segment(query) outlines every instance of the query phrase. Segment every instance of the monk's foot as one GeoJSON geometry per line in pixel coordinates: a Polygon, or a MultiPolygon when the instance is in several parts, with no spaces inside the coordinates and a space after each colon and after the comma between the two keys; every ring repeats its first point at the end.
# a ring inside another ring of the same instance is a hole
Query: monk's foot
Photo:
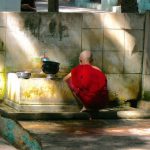
{"type": "Polygon", "coordinates": [[[81,112],[94,113],[98,113],[99,111],[100,110],[94,109],[88,109],[84,107],[79,111],[81,112]]]}
{"type": "Polygon", "coordinates": [[[79,111],[82,112],[87,112],[87,109],[83,106],[81,110],[79,111]]]}

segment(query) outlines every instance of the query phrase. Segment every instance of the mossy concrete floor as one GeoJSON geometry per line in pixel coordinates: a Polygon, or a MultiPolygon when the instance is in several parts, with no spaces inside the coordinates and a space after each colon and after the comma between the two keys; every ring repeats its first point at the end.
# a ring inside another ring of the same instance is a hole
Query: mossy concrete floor
{"type": "Polygon", "coordinates": [[[139,120],[124,120],[120,119],[122,120],[78,120],[56,121],[30,121],[20,122],[23,127],[28,130],[32,133],[36,135],[41,141],[43,148],[43,150],[111,150],[149,150],[150,144],[150,121],[149,119],[143,120],[145,119],[139,120]]]}
{"type": "MultiPolygon", "coordinates": [[[[111,150],[149,150],[150,144],[150,119],[133,119],[131,120],[123,119],[120,120],[78,120],[56,121],[20,121],[19,123],[26,129],[36,136],[41,142],[44,150],[111,150]]],[[[9,146],[7,142],[0,138],[0,150],[17,150],[10,145],[9,146]]]]}
{"type": "MultiPolygon", "coordinates": [[[[132,108],[112,108],[101,110],[98,114],[94,114],[74,112],[45,113],[19,112],[2,104],[1,103],[0,110],[0,114],[3,116],[12,118],[17,120],[22,126],[24,128],[37,137],[37,138],[41,143],[44,150],[80,150],[78,149],[87,150],[110,150],[108,149],[115,150],[149,150],[150,144],[150,115],[149,111],[145,111],[137,109],[132,108]]],[[[7,142],[0,137],[0,150],[15,150],[15,148],[7,143],[7,142]]]]}

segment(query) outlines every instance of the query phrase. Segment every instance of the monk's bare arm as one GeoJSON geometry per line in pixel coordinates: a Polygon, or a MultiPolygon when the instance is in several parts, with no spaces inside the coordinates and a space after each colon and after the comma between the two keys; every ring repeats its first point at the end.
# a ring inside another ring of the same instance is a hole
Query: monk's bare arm
{"type": "Polygon", "coordinates": [[[70,77],[71,79],[71,73],[67,74],[63,79],[63,81],[67,81],[70,77]]]}
{"type": "Polygon", "coordinates": [[[101,71],[101,69],[96,66],[91,66],[94,68],[101,71]]]}

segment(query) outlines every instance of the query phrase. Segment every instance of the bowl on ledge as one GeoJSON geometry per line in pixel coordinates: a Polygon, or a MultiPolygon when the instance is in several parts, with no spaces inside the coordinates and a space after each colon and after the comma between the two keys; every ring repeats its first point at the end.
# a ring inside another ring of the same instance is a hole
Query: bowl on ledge
{"type": "Polygon", "coordinates": [[[47,78],[51,78],[55,77],[55,74],[58,73],[59,69],[59,67],[60,63],[52,61],[46,60],[48,61],[43,61],[42,70],[46,75],[47,73],[47,78]]]}
{"type": "Polygon", "coordinates": [[[29,79],[31,77],[31,73],[26,71],[22,71],[24,72],[18,72],[16,73],[18,78],[29,79]]]}

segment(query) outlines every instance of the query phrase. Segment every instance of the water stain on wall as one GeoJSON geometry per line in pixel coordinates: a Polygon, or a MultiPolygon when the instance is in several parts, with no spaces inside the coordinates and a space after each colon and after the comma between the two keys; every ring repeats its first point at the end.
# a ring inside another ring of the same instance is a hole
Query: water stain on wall
{"type": "Polygon", "coordinates": [[[29,16],[25,18],[24,22],[26,30],[31,32],[32,34],[33,35],[39,39],[40,29],[41,22],[41,18],[37,15],[33,15],[35,14],[31,15],[27,15],[29,16]]]}
{"type": "Polygon", "coordinates": [[[53,18],[50,20],[49,27],[50,36],[54,38],[55,36],[56,38],[58,34],[58,36],[60,41],[62,41],[63,38],[68,37],[69,37],[69,30],[68,26],[64,24],[60,21],[57,21],[57,20],[53,18]]]}
{"type": "Polygon", "coordinates": [[[5,49],[4,46],[4,42],[0,40],[0,51],[5,49]]]}

